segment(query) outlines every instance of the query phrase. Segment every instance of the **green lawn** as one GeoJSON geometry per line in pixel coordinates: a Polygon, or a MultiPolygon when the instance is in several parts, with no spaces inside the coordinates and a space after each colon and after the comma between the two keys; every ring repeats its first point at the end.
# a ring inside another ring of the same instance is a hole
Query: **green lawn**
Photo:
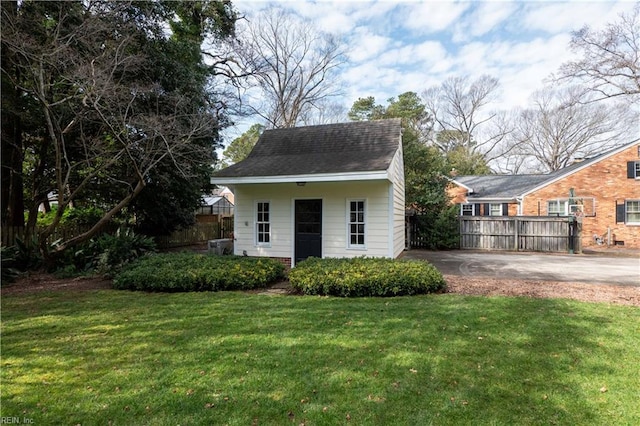
{"type": "Polygon", "coordinates": [[[1,416],[28,418],[38,425],[146,424],[153,425],[256,424],[357,425],[538,424],[587,425],[640,424],[640,308],[557,300],[471,297],[448,295],[370,299],[250,295],[242,293],[153,294],[121,291],[87,291],[4,296],[2,302],[1,416]]]}

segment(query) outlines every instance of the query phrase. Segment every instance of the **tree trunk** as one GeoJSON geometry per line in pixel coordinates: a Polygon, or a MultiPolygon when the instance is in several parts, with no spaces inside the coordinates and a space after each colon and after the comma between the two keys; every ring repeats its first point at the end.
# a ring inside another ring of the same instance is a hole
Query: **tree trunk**
{"type": "MultiPolygon", "coordinates": [[[[2,224],[14,227],[24,227],[24,203],[22,170],[23,156],[23,147],[21,119],[19,115],[21,94],[12,81],[19,79],[17,67],[13,66],[13,59],[10,50],[3,47],[1,52],[2,82],[1,147],[1,187],[0,200],[2,224]],[[14,74],[12,78],[8,78],[7,72],[14,74]]],[[[17,15],[17,2],[11,2],[2,2],[2,10],[3,18],[17,15]]]]}

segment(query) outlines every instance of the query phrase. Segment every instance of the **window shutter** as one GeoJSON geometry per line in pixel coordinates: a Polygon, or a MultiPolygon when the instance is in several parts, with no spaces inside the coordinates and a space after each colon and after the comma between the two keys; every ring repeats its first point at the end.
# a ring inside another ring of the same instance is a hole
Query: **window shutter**
{"type": "Polygon", "coordinates": [[[508,216],[509,214],[509,204],[507,203],[503,203],[502,206],[502,215],[504,216],[508,216]]]}
{"type": "Polygon", "coordinates": [[[616,204],[616,223],[624,223],[625,221],[625,205],[624,203],[622,204],[616,204]]]}
{"type": "Polygon", "coordinates": [[[490,212],[490,210],[489,203],[485,203],[484,205],[483,203],[483,216],[489,216],[490,212]]]}
{"type": "Polygon", "coordinates": [[[477,203],[475,203],[473,209],[473,216],[479,216],[480,214],[480,212],[481,204],[477,203]]]}
{"type": "Polygon", "coordinates": [[[627,178],[628,178],[632,179],[636,177],[635,174],[635,163],[634,161],[630,161],[628,162],[627,163],[627,178]]]}

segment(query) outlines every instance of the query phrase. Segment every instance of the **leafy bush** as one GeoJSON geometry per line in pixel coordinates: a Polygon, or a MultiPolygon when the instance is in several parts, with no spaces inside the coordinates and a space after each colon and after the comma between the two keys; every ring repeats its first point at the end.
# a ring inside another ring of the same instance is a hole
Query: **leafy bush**
{"type": "Polygon", "coordinates": [[[148,253],[157,251],[155,242],[152,238],[136,234],[130,229],[120,230],[114,235],[104,234],[92,243],[89,247],[96,253],[95,260],[95,268],[98,272],[110,275],[120,270],[124,265],[148,253]]]}
{"type": "Polygon", "coordinates": [[[268,284],[284,276],[284,265],[277,260],[265,258],[254,258],[235,256],[215,256],[184,252],[149,255],[134,262],[124,268],[114,279],[113,284],[116,289],[121,289],[166,292],[207,291],[234,290],[243,290],[264,287],[268,284]]]}
{"type": "Polygon", "coordinates": [[[16,248],[12,247],[0,246],[1,274],[1,278],[0,285],[13,282],[18,276],[20,272],[16,267],[16,248]]]}
{"type": "Polygon", "coordinates": [[[95,272],[111,276],[118,272],[126,264],[148,253],[156,251],[156,245],[152,238],[137,234],[129,229],[119,229],[114,235],[104,234],[97,238],[80,245],[76,249],[71,251],[57,263],[59,272],[66,276],[73,275],[74,270],[78,272],[95,272]]]}
{"type": "MultiPolygon", "coordinates": [[[[98,222],[104,215],[104,210],[97,207],[89,206],[91,207],[75,207],[77,208],[70,207],[66,208],[61,218],[60,223],[63,226],[72,224],[73,225],[92,225],[98,222]]],[[[57,205],[52,205],[50,211],[46,213],[38,213],[37,225],[41,227],[50,225],[56,215],[58,207],[57,205]]]]}
{"type": "Polygon", "coordinates": [[[455,205],[438,212],[424,213],[412,218],[419,223],[418,230],[419,237],[427,244],[425,248],[435,250],[459,248],[459,224],[458,220],[459,206],[455,205]]]}
{"type": "Polygon", "coordinates": [[[17,270],[22,271],[33,270],[38,268],[43,264],[43,259],[38,247],[38,240],[36,236],[34,236],[30,239],[15,238],[15,245],[10,248],[14,262],[13,265],[17,270]]]}
{"type": "Polygon", "coordinates": [[[442,275],[434,266],[422,261],[409,261],[380,258],[365,258],[361,257],[349,259],[323,259],[311,258],[299,263],[289,272],[289,280],[293,288],[305,294],[312,295],[330,295],[346,297],[381,296],[392,296],[422,294],[442,291],[447,287],[442,275]]]}

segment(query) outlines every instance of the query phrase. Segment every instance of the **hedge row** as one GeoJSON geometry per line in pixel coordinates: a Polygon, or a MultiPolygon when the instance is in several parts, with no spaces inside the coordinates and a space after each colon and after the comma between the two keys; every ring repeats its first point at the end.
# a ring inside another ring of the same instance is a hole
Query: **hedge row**
{"type": "Polygon", "coordinates": [[[113,284],[114,288],[119,289],[165,292],[211,291],[230,290],[243,290],[266,287],[270,283],[284,277],[284,267],[282,263],[276,260],[265,258],[254,258],[235,256],[215,256],[185,252],[183,253],[170,253],[150,255],[139,259],[126,267],[114,278],[113,284]]]}
{"type": "Polygon", "coordinates": [[[426,262],[398,260],[379,258],[365,258],[361,257],[349,259],[323,259],[311,258],[299,263],[289,272],[289,281],[294,289],[308,295],[329,295],[346,297],[411,295],[440,292],[446,289],[446,283],[441,273],[434,267],[426,262]]]}

